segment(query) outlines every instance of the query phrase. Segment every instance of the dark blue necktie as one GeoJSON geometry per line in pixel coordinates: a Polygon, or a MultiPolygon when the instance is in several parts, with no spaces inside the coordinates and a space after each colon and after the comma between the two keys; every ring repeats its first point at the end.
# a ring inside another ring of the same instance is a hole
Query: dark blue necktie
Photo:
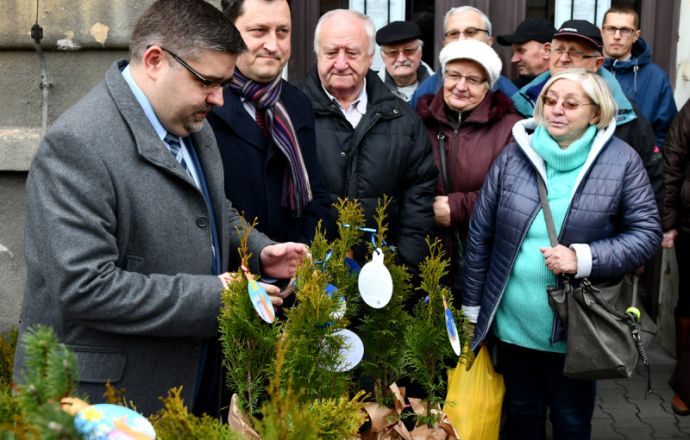
{"type": "Polygon", "coordinates": [[[166,135],[164,140],[168,147],[171,153],[186,172],[191,176],[188,166],[184,158],[182,151],[182,147],[178,136],[177,136],[169,132],[166,135]]]}

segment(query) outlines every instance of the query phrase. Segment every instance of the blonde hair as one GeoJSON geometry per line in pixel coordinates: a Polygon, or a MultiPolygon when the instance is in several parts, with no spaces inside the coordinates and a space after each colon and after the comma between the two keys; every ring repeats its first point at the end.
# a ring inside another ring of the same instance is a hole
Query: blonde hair
{"type": "Polygon", "coordinates": [[[551,77],[544,86],[537,100],[533,115],[537,123],[541,125],[545,125],[544,109],[542,97],[546,95],[554,83],[561,79],[566,79],[580,84],[585,94],[599,109],[599,120],[596,125],[597,129],[606,128],[615,117],[617,113],[617,106],[612,94],[611,90],[606,81],[598,74],[582,69],[567,69],[551,77]]]}

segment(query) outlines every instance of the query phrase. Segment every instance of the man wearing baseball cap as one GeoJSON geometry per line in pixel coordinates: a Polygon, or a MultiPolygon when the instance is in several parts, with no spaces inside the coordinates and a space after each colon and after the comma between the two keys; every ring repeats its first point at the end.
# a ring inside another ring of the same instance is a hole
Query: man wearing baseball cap
{"type": "Polygon", "coordinates": [[[517,67],[518,73],[518,77],[514,82],[519,88],[532,81],[536,76],[548,70],[549,66],[551,41],[556,30],[551,22],[545,19],[530,17],[520,23],[513,34],[497,36],[497,40],[500,45],[507,46],[512,46],[513,54],[511,61],[517,67]]]}
{"type": "Polygon", "coordinates": [[[597,73],[605,79],[612,91],[618,110],[616,118],[617,125],[615,136],[623,140],[639,153],[643,161],[655,194],[659,208],[663,200],[663,162],[660,150],[656,145],[655,135],[651,125],[642,115],[634,104],[625,95],[620,85],[614,76],[604,68],[603,44],[600,30],[593,24],[585,20],[568,20],[562,24],[553,37],[551,45],[549,70],[538,76],[531,82],[520,89],[512,98],[517,110],[526,117],[531,117],[537,97],[550,77],[564,70],[580,68],[597,73]]]}
{"type": "Polygon", "coordinates": [[[376,42],[380,47],[381,57],[386,67],[379,72],[379,76],[389,90],[395,95],[408,102],[419,84],[433,73],[430,67],[422,61],[422,50],[423,42],[420,38],[421,32],[417,24],[412,21],[394,21],[378,30],[376,34],[376,42]]]}

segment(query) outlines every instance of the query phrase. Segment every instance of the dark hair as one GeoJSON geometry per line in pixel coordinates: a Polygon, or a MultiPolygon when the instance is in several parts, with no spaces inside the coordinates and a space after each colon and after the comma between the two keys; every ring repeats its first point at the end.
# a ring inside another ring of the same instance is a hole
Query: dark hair
{"type": "MultiPolygon", "coordinates": [[[[228,19],[234,23],[240,15],[241,16],[244,12],[243,7],[245,0],[221,0],[221,8],[224,14],[228,19]]],[[[286,1],[291,11],[291,0],[276,0],[279,1],[286,1]]],[[[276,1],[274,0],[263,0],[269,2],[276,1]]]]}
{"type": "Polygon", "coordinates": [[[639,15],[635,9],[631,5],[627,4],[622,4],[611,7],[604,13],[603,22],[604,24],[606,22],[606,18],[609,13],[628,14],[633,15],[634,19],[634,24],[635,30],[639,30],[639,15]]]}
{"type": "Polygon", "coordinates": [[[140,62],[146,49],[153,45],[158,45],[184,56],[194,58],[200,49],[237,54],[246,51],[246,46],[239,32],[231,21],[226,18],[217,8],[203,0],[158,0],[149,7],[138,20],[131,35],[130,42],[130,62],[134,64],[140,62]]]}

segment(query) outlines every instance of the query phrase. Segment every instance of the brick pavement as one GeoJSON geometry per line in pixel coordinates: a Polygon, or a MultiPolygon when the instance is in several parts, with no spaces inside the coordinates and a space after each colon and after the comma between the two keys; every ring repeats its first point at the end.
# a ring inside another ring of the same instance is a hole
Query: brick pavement
{"type": "Polygon", "coordinates": [[[673,393],[667,382],[672,373],[675,361],[658,343],[652,343],[649,352],[653,392],[646,396],[646,374],[644,368],[639,367],[635,375],[629,379],[601,381],[598,382],[597,400],[593,422],[592,440],[648,440],[690,439],[690,417],[680,417],[674,414],[670,405],[673,393]]]}
{"type": "Polygon", "coordinates": [[[597,397],[593,422],[592,440],[655,440],[690,439],[690,416],[680,417],[674,414],[670,405],[673,394],[667,382],[672,373],[675,361],[658,343],[653,342],[649,350],[650,363],[652,370],[652,393],[646,396],[646,376],[643,368],[638,367],[636,374],[629,379],[599,381],[597,385],[597,397]]]}

